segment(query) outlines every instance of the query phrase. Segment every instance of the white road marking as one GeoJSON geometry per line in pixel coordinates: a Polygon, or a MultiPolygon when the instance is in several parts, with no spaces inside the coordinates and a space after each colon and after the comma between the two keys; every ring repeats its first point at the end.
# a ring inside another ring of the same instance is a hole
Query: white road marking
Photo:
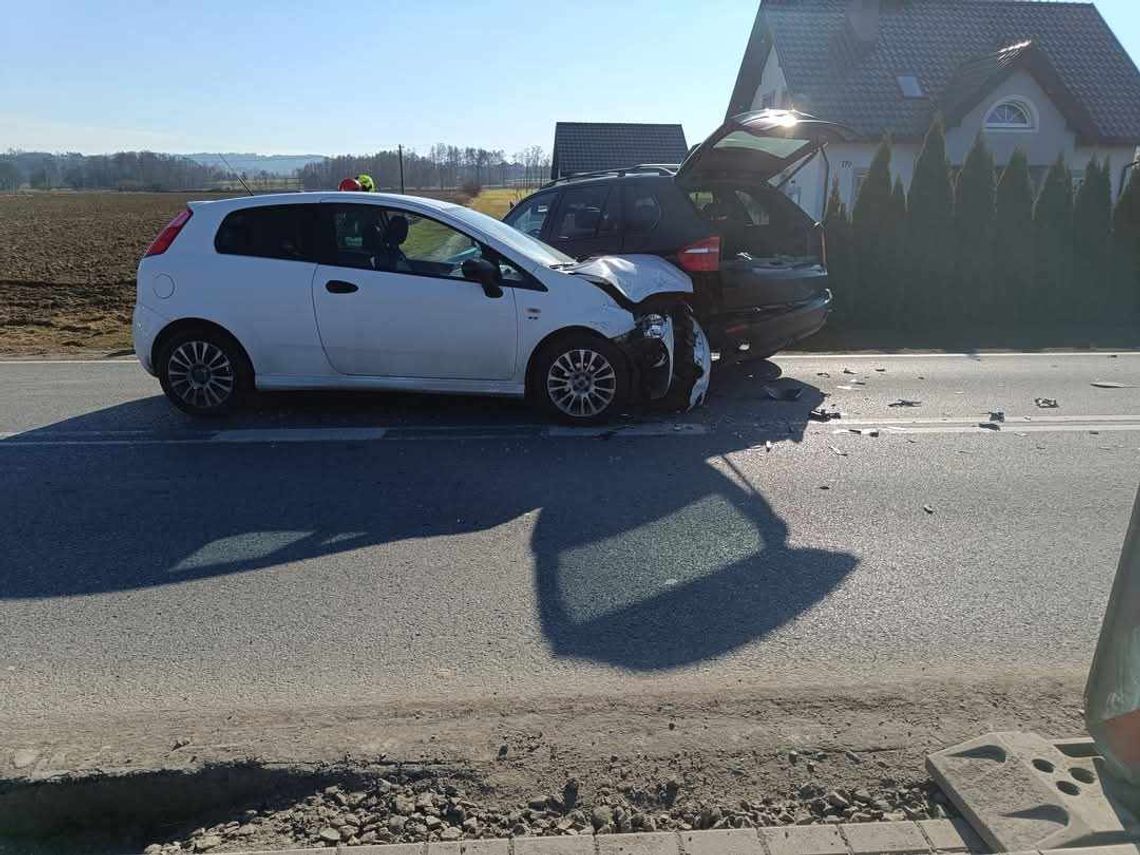
{"type": "Polygon", "coordinates": [[[967,353],[934,352],[926,353],[888,353],[884,354],[866,353],[810,353],[778,354],[771,359],[778,363],[783,361],[833,359],[856,360],[890,360],[950,358],[977,361],[993,358],[1044,358],[1095,357],[1103,358],[1118,357],[1140,357],[1140,351],[1074,351],[1072,352],[989,352],[967,353]]]}
{"type": "Polygon", "coordinates": [[[111,359],[69,360],[35,360],[31,359],[25,360],[16,359],[8,360],[0,360],[0,366],[23,365],[104,365],[108,364],[131,365],[141,365],[135,357],[111,359]]]}
{"type": "Polygon", "coordinates": [[[213,434],[211,441],[217,443],[266,443],[285,442],[370,441],[383,439],[388,430],[384,428],[278,428],[274,429],[236,429],[219,431],[213,434]]]}

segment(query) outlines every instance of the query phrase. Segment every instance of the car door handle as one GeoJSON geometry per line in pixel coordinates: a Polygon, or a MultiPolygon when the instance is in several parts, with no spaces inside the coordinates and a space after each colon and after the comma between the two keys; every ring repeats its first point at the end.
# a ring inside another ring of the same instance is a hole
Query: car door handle
{"type": "Polygon", "coordinates": [[[331,280],[326,283],[326,289],[329,293],[338,294],[346,294],[358,291],[358,286],[353,283],[341,280],[331,280]]]}

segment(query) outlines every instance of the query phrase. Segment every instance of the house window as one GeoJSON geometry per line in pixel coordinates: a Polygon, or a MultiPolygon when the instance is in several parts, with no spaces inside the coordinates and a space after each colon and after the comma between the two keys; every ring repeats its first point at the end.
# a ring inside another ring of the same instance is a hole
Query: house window
{"type": "Polygon", "coordinates": [[[987,130],[1031,131],[1036,129],[1035,111],[1028,102],[1016,99],[1001,101],[991,108],[985,119],[985,126],[987,130]]]}

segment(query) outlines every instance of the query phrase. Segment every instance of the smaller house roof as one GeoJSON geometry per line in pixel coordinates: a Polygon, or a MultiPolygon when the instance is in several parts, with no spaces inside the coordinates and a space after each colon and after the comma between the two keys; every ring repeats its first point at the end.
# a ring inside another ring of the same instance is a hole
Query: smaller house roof
{"type": "Polygon", "coordinates": [[[682,126],[677,124],[558,122],[556,126],[552,163],[552,179],[579,173],[621,168],[644,163],[657,163],[670,164],[683,162],[688,150],[682,126]]]}

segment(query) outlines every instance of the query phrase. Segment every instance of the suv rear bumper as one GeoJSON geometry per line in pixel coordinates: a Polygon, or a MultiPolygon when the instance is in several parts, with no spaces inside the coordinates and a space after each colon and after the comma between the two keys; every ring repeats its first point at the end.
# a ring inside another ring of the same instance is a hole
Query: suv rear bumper
{"type": "Polygon", "coordinates": [[[809,300],[789,306],[782,311],[770,308],[720,314],[705,320],[712,346],[723,353],[737,351],[742,344],[748,344],[750,353],[757,355],[769,355],[817,332],[825,323],[831,309],[832,297],[830,290],[825,289],[819,295],[809,300]]]}

